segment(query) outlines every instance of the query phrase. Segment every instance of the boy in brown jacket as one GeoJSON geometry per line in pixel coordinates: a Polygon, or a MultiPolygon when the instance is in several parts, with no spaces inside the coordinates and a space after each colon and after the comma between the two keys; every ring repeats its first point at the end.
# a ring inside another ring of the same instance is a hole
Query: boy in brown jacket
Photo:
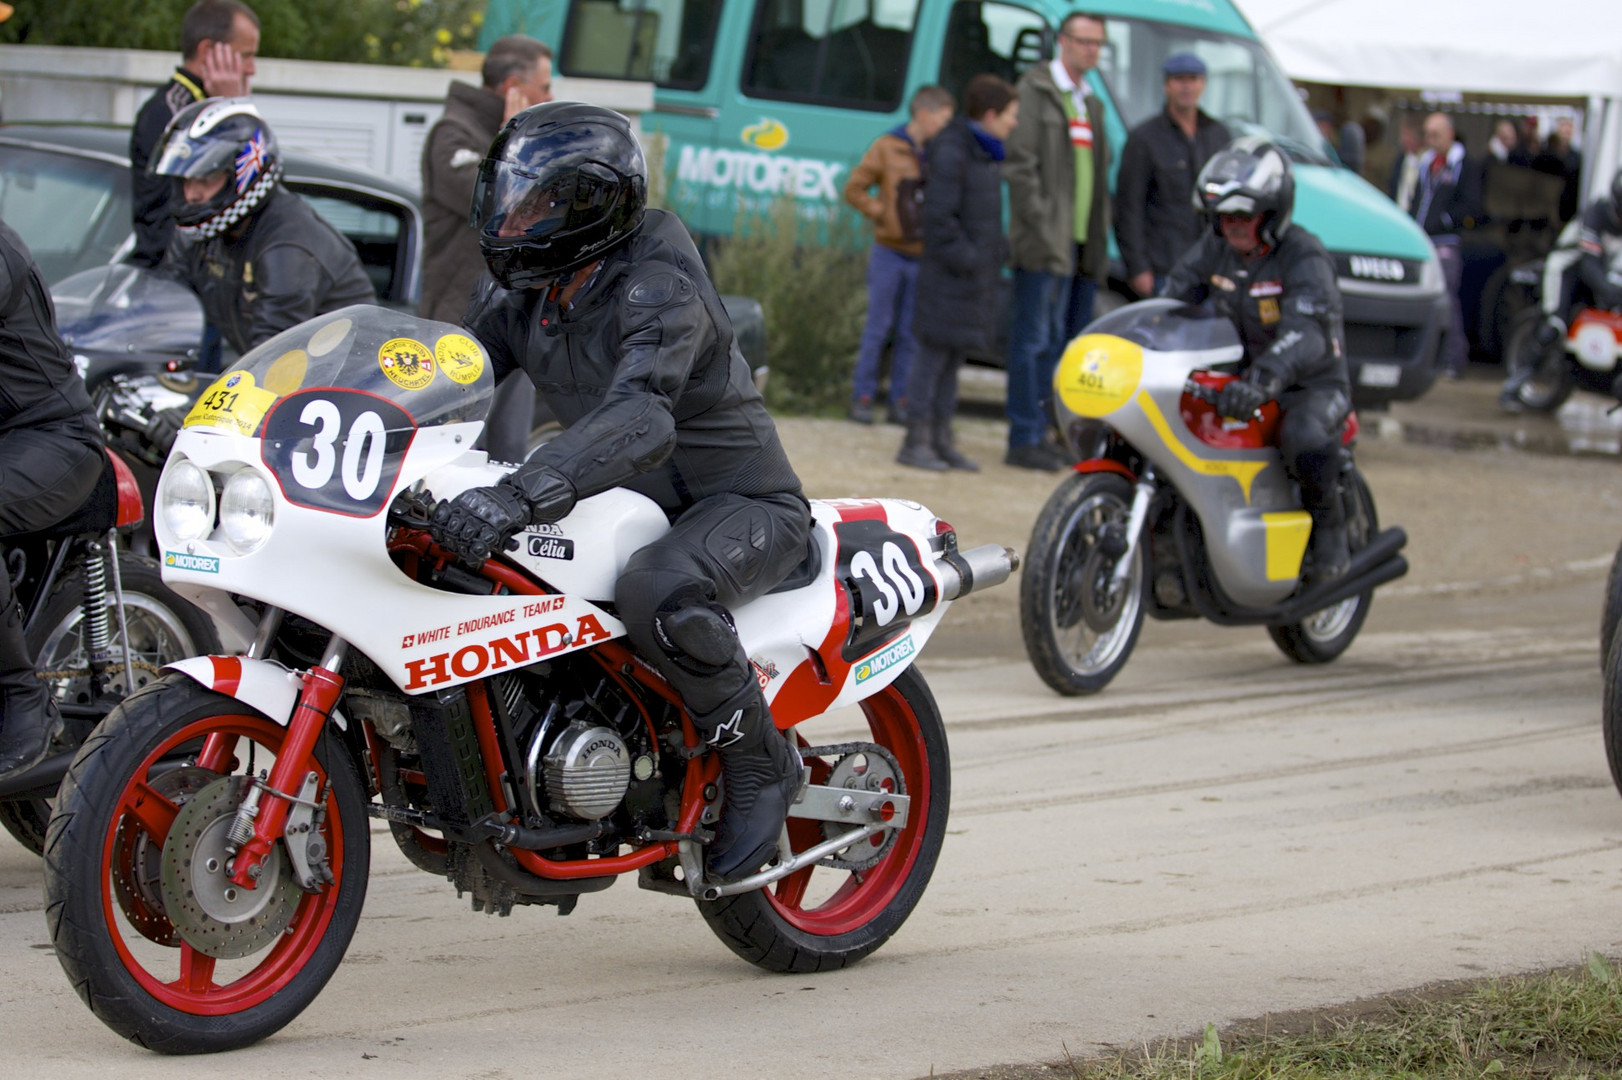
{"type": "Polygon", "coordinates": [[[874,241],[867,270],[868,310],[856,367],[850,418],[865,425],[874,421],[873,402],[879,390],[880,357],[886,340],[893,336],[888,420],[902,423],[908,372],[916,347],[911,328],[919,257],[923,250],[918,215],[921,198],[920,178],[924,175],[925,146],[953,116],[954,104],[951,95],[940,86],[923,86],[914,93],[910,103],[910,121],[879,136],[868,149],[845,185],[843,198],[873,223],[874,241]]]}

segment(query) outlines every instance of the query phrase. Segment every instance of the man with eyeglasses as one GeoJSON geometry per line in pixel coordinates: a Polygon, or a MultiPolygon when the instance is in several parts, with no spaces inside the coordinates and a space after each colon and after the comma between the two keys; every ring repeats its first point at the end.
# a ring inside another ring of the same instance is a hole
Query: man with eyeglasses
{"type": "Polygon", "coordinates": [[[1101,105],[1084,78],[1096,66],[1105,40],[1105,23],[1101,16],[1077,12],[1065,17],[1059,28],[1058,53],[1050,63],[1032,65],[1017,82],[1020,122],[1008,142],[1003,174],[1008,184],[1011,209],[1009,241],[1014,278],[1013,319],[1009,345],[1007,407],[1010,425],[1006,465],[1057,472],[1066,458],[1047,437],[1053,373],[1066,342],[1091,320],[1096,286],[1106,275],[1108,238],[1108,158],[1101,105]]]}

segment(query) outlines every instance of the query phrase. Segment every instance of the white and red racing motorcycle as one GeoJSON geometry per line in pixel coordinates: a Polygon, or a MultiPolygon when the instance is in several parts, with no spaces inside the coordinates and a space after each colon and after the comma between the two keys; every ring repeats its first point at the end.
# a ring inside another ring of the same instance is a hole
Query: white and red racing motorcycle
{"type": "Polygon", "coordinates": [[[109,1027],[153,1050],[180,1053],[238,1048],[276,1031],[308,1006],[339,964],[358,922],[369,871],[369,817],[384,818],[409,859],[471,894],[474,909],[507,914],[515,904],[573,905],[631,872],[642,887],[693,897],[711,928],[741,957],[773,971],[838,968],[876,950],[906,919],[929,881],[943,839],[950,785],[946,736],[935,702],[912,662],[955,598],[1006,580],[1017,557],[998,545],[959,551],[953,530],[916,503],[888,500],[817,502],[806,560],[778,589],[736,610],[736,624],[778,725],[794,734],[809,769],[776,862],[751,878],[724,886],[705,879],[703,852],[723,794],[718,768],[668,684],[629,648],[610,601],[625,559],[668,527],[654,502],[624,489],[583,500],[563,522],[529,529],[517,551],[472,569],[456,564],[423,530],[433,500],[496,481],[503,471],[474,449],[493,379],[482,348],[452,326],[357,306],[297,326],[249,353],[204,395],[178,438],[159,485],[156,528],[167,582],[254,641],[247,655],[190,658],[109,714],[72,763],[48,831],[46,883],[51,939],[74,988],[109,1027]],[[231,597],[258,603],[257,627],[231,597]]]}

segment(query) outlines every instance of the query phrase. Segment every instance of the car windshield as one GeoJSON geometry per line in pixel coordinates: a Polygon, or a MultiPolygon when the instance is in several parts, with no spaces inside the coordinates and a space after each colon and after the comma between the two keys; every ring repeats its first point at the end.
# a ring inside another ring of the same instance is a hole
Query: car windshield
{"type": "Polygon", "coordinates": [[[353,390],[388,400],[406,412],[416,428],[485,419],[493,387],[492,368],[482,347],[457,325],[418,318],[375,305],[353,305],[308,321],[282,332],[247,353],[216,381],[187,419],[187,426],[209,426],[253,434],[277,400],[296,392],[329,387],[353,390]]]}
{"type": "Polygon", "coordinates": [[[128,170],[119,164],[89,157],[10,145],[0,147],[0,218],[20,234],[47,282],[55,282],[73,273],[111,262],[131,236],[131,198],[128,170]]]}
{"type": "Polygon", "coordinates": [[[1187,51],[1199,56],[1208,68],[1207,86],[1201,101],[1202,110],[1223,122],[1234,136],[1263,133],[1274,138],[1295,161],[1326,165],[1331,163],[1323,148],[1323,140],[1294,87],[1260,43],[1231,36],[1164,23],[1111,16],[1107,23],[1108,44],[1101,54],[1098,71],[1129,130],[1162,109],[1164,102],[1163,64],[1170,54],[1187,51]]]}

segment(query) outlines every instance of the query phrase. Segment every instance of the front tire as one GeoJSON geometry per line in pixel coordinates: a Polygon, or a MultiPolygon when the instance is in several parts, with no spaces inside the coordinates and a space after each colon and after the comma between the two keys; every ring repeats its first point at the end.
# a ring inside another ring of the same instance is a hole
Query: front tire
{"type": "MultiPolygon", "coordinates": [[[[771,971],[799,973],[840,969],[861,959],[880,947],[902,925],[921,897],[935,867],[945,832],[950,794],[949,756],[944,725],[924,678],[910,667],[885,689],[861,702],[872,740],[893,758],[911,805],[907,823],[873,865],[854,870],[815,864],[756,891],[698,903],[703,919],[723,942],[743,959],[771,971]]],[[[794,851],[804,850],[824,840],[819,821],[790,818],[788,830],[794,851]]],[[[821,758],[807,758],[814,782],[825,782],[834,764],[821,758]]],[[[836,854],[860,856],[848,850],[836,854]]]]}
{"type": "MultiPolygon", "coordinates": [[[[1372,601],[1373,588],[1313,613],[1297,623],[1268,627],[1269,634],[1281,652],[1298,663],[1311,664],[1328,663],[1339,657],[1352,643],[1365,621],[1372,601]]],[[[1354,554],[1368,544],[1379,532],[1372,495],[1359,471],[1353,466],[1344,477],[1343,497],[1346,502],[1347,539],[1350,552],[1354,554]]]]}
{"type": "Polygon", "coordinates": [[[1607,665],[1612,641],[1617,635],[1618,622],[1622,619],[1622,546],[1619,546],[1608,574],[1605,597],[1600,626],[1600,657],[1602,673],[1608,670],[1607,665]]]}
{"type": "MultiPolygon", "coordinates": [[[[110,582],[107,600],[114,663],[105,692],[120,698],[160,677],[162,665],[219,650],[220,642],[210,619],[164,584],[155,561],[121,551],[118,558],[135,679],[132,687],[123,663],[123,641],[110,582]]],[[[71,574],[54,590],[27,631],[27,641],[38,671],[50,682],[57,705],[93,706],[83,622],[83,569],[71,574]]],[[[42,853],[46,828],[51,814],[51,799],[34,798],[0,802],[0,825],[35,855],[42,853]]],[[[89,720],[76,731],[70,722],[54,752],[72,750],[88,732],[89,720]]]]}
{"type": "Polygon", "coordinates": [[[1602,735],[1607,761],[1615,785],[1622,793],[1622,635],[1614,635],[1603,659],[1602,718],[1602,735]]]}
{"type": "Polygon", "coordinates": [[[1118,559],[1108,554],[1107,545],[1132,539],[1124,536],[1135,489],[1124,477],[1108,473],[1076,473],[1065,480],[1047,501],[1034,526],[1020,583],[1020,619],[1026,651],[1037,673],[1050,688],[1069,697],[1100,692],[1126,663],[1140,634],[1145,614],[1143,604],[1145,545],[1140,538],[1132,550],[1130,569],[1118,590],[1110,587],[1118,559]]]}
{"type": "Polygon", "coordinates": [[[1504,362],[1507,374],[1511,377],[1531,367],[1533,373],[1520,386],[1515,396],[1521,405],[1530,410],[1552,412],[1567,400],[1575,387],[1570,362],[1560,341],[1543,348],[1538,345],[1534,334],[1545,318],[1541,309],[1535,308],[1518,315],[1512,324],[1504,351],[1504,362]]]}
{"type": "Polygon", "coordinates": [[[292,882],[284,848],[274,848],[261,889],[268,890],[251,913],[231,905],[255,903],[254,893],[231,891],[212,852],[255,770],[269,769],[287,730],[237,700],[207,690],[176,673],[145,687],[114,709],[81,748],[62,786],[46,837],[45,889],[48,931],[68,979],[98,1018],[121,1035],[151,1050],[175,1054],[223,1051],[251,1044],[284,1027],[314,999],[339,964],[356,927],[365,893],[370,852],[365,792],[344,749],[324,732],[313,753],[326,817],[315,826],[325,842],[335,883],[306,894],[292,882]]]}

